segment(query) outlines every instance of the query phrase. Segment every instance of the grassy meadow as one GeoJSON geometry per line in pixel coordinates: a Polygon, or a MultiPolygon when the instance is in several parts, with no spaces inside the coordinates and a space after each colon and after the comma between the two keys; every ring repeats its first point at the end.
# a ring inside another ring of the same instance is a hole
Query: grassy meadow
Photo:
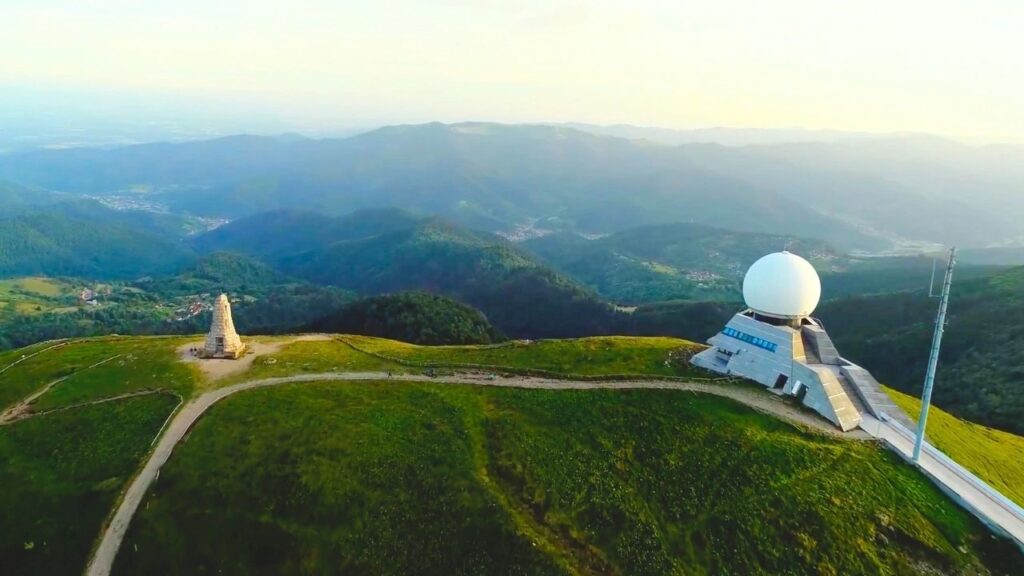
{"type": "Polygon", "coordinates": [[[995,540],[976,520],[950,502],[925,478],[878,445],[840,440],[809,433],[725,399],[678,391],[545,391],[386,382],[297,384],[248,392],[217,404],[173,455],[131,526],[114,574],[313,574],[336,573],[367,574],[817,574],[1014,573],[1022,557],[1010,544],[995,540]]]}
{"type": "MultiPolygon", "coordinates": [[[[935,446],[1018,504],[1024,506],[1024,437],[962,420],[932,405],[929,411],[928,426],[926,437],[935,446]]],[[[920,399],[891,389],[886,389],[896,404],[901,408],[916,422],[921,408],[920,399]]]]}
{"type": "MultiPolygon", "coordinates": [[[[398,365],[358,351],[336,339],[328,340],[302,340],[284,344],[279,351],[255,358],[252,365],[247,371],[216,383],[218,385],[263,378],[332,372],[400,371],[408,370],[398,365]]],[[[268,339],[269,343],[276,339],[268,339]]]]}
{"type": "MultiPolygon", "coordinates": [[[[159,388],[174,391],[184,396],[190,395],[198,377],[194,367],[179,362],[175,351],[176,347],[189,339],[173,338],[105,337],[101,338],[77,340],[29,358],[0,374],[0,409],[15,403],[52,382],[64,378],[33,403],[33,410],[38,412],[109,397],[138,390],[159,388]]],[[[8,353],[10,358],[16,359],[24,354],[43,349],[53,344],[36,346],[8,353]]],[[[0,356],[0,367],[7,366],[0,356]]]]}
{"type": "Polygon", "coordinates": [[[4,576],[81,574],[89,551],[119,492],[139,466],[156,433],[178,401],[167,394],[154,394],[95,405],[38,417],[0,427],[0,571],[4,576]]]}
{"type": "Polygon", "coordinates": [[[703,348],[686,340],[662,337],[625,337],[617,336],[556,340],[518,341],[495,345],[465,346],[420,346],[384,339],[355,336],[343,337],[359,348],[388,357],[421,364],[453,365],[473,364],[512,369],[534,369],[569,375],[582,375],[586,376],[611,375],[708,376],[685,366],[671,366],[666,363],[670,352],[682,349],[691,351],[703,348]]]}
{"type": "MultiPolygon", "coordinates": [[[[177,449],[137,515],[114,568],[116,574],[727,574],[1012,574],[1023,560],[1015,549],[995,538],[913,469],[875,444],[840,440],[809,432],[722,398],[669,390],[546,391],[399,382],[297,384],[245,392],[215,405],[177,449]]],[[[519,342],[490,346],[418,346],[377,338],[345,336],[332,339],[283,342],[278,336],[252,339],[281,349],[256,358],[246,371],[214,382],[204,378],[195,364],[179,363],[175,350],[196,337],[111,337],[77,340],[49,351],[50,342],[0,354],[1,409],[64,377],[32,405],[35,412],[67,407],[71,409],[0,426],[0,484],[7,488],[0,499],[0,567],[3,574],[78,574],[118,491],[137,468],[156,431],[178,401],[172,394],[154,394],[91,405],[87,402],[157,387],[187,398],[213,387],[260,378],[330,372],[423,371],[425,366],[487,365],[497,371],[540,370],[567,375],[705,376],[669,360],[669,354],[690,351],[697,345],[678,339],[610,337],[519,342]]],[[[1019,503],[1024,499],[1024,438],[974,425],[933,408],[928,435],[937,446],[1019,503]]],[[[900,406],[916,415],[918,400],[890,391],[900,406]]]]}
{"type": "Polygon", "coordinates": [[[15,315],[30,315],[75,308],[69,306],[74,303],[77,292],[82,287],[65,280],[40,277],[23,277],[0,280],[0,318],[15,315]]]}

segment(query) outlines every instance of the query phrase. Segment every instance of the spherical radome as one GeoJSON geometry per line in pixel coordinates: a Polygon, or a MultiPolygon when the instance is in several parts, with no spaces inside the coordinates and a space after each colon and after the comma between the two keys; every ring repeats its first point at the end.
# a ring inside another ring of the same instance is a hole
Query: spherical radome
{"type": "Polygon", "coordinates": [[[762,315],[781,318],[797,318],[811,315],[818,304],[821,294],[821,285],[819,276],[811,264],[799,256],[784,251],[766,255],[753,264],[746,273],[743,284],[743,294],[746,304],[749,308],[762,315]]]}

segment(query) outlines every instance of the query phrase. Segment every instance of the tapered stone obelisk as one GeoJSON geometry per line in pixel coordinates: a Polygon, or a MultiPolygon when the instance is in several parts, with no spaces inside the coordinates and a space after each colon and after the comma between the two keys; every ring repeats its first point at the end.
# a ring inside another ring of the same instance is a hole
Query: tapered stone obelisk
{"type": "Polygon", "coordinates": [[[202,356],[206,358],[220,358],[237,359],[244,353],[245,347],[235,329],[233,322],[230,303],[226,294],[221,294],[216,300],[213,310],[213,317],[210,330],[206,337],[202,356]]]}

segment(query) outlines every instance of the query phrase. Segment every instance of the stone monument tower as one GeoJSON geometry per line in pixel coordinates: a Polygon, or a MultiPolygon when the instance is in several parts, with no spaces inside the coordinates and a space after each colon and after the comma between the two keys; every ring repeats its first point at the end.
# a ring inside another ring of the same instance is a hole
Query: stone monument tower
{"type": "Polygon", "coordinates": [[[245,347],[235,329],[232,318],[230,303],[226,294],[221,294],[214,303],[213,316],[210,331],[206,336],[204,348],[201,355],[205,358],[218,358],[237,359],[244,353],[245,347]]]}

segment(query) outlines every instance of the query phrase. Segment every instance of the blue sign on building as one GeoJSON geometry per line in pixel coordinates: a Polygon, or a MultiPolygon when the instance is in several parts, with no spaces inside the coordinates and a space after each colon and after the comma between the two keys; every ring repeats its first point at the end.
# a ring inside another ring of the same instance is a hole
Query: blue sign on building
{"type": "Polygon", "coordinates": [[[775,353],[777,349],[778,345],[765,339],[748,334],[730,327],[725,327],[722,332],[725,335],[753,345],[769,351],[775,353]]]}

